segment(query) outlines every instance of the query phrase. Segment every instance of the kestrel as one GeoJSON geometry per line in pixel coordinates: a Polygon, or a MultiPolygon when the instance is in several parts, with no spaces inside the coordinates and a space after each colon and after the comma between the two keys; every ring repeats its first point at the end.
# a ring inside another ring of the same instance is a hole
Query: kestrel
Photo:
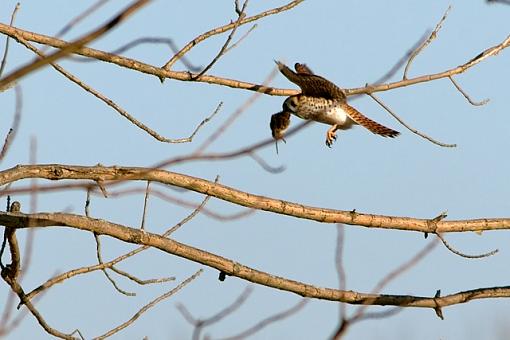
{"type": "Polygon", "coordinates": [[[400,133],[376,122],[365,116],[353,107],[347,104],[345,92],[337,86],[328,80],[320,76],[316,75],[304,64],[295,63],[295,67],[296,73],[281,62],[276,61],[280,72],[289,80],[299,86],[301,90],[300,94],[291,96],[286,99],[283,104],[282,111],[272,115],[270,125],[273,138],[277,140],[282,139],[283,141],[284,134],[290,124],[290,115],[291,113],[305,120],[311,120],[331,125],[326,134],[326,145],[330,148],[336,138],[336,132],[338,129],[345,130],[349,129],[356,124],[361,125],[373,133],[386,137],[396,137],[400,133]]]}

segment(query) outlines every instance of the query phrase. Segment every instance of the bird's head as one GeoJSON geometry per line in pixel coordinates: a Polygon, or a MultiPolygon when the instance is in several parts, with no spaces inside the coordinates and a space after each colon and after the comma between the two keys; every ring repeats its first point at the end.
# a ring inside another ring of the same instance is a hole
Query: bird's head
{"type": "Polygon", "coordinates": [[[296,96],[291,96],[286,99],[283,104],[283,111],[287,111],[289,112],[296,113],[298,104],[298,95],[294,95],[296,96]]]}

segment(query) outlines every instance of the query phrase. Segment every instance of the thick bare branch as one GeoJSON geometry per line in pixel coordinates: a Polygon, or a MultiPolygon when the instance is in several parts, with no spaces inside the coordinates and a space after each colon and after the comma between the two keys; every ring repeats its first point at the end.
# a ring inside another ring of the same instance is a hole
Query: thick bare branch
{"type": "Polygon", "coordinates": [[[362,305],[390,305],[404,307],[415,307],[436,309],[477,299],[500,298],[510,297],[510,286],[481,288],[457,293],[440,297],[433,297],[402,295],[370,294],[319,287],[273,275],[245,266],[237,262],[178,242],[171,239],[134,228],[130,228],[103,220],[89,218],[77,215],[58,213],[49,213],[29,214],[0,212],[0,224],[14,228],[23,228],[61,226],[69,227],[112,237],[125,242],[143,245],[159,249],[163,251],[216,269],[230,276],[235,276],[254,283],[294,293],[305,297],[350,303],[362,305]]]}
{"type": "MultiPolygon", "coordinates": [[[[457,67],[438,73],[420,76],[401,81],[391,83],[370,85],[359,88],[345,89],[347,95],[363,94],[383,91],[412,85],[444,78],[465,72],[465,71],[491,56],[495,56],[502,50],[506,48],[510,45],[510,35],[506,39],[499,44],[487,49],[469,61],[457,67]]],[[[147,64],[137,60],[124,57],[98,50],[85,47],[82,47],[72,52],[77,54],[115,64],[119,66],[155,76],[159,78],[169,78],[184,81],[191,81],[196,74],[187,71],[179,72],[166,70],[162,68],[147,64]]],[[[281,89],[264,86],[257,84],[219,77],[208,75],[204,75],[197,81],[201,82],[220,85],[235,88],[265,93],[269,95],[284,96],[297,95],[300,91],[293,89],[281,89]]],[[[0,33],[8,35],[15,39],[18,35],[26,40],[43,44],[58,48],[63,48],[69,45],[68,42],[51,37],[11,27],[7,25],[0,23],[0,33]]]]}
{"type": "Polygon", "coordinates": [[[368,214],[356,212],[312,207],[290,202],[247,193],[227,186],[202,179],[169,171],[148,168],[132,167],[75,166],[69,165],[50,164],[48,165],[20,165],[0,172],[0,186],[15,181],[28,178],[43,178],[53,180],[74,179],[87,179],[97,181],[152,181],[167,184],[205,194],[239,205],[255,209],[326,223],[340,223],[375,228],[380,228],[435,233],[493,230],[505,230],[510,229],[510,218],[490,218],[463,220],[439,221],[433,224],[430,219],[425,219],[368,214]]]}

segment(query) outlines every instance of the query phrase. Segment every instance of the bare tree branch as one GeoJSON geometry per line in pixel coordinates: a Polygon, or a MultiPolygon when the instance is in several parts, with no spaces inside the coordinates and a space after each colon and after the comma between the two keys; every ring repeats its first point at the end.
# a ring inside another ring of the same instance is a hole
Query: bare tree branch
{"type": "Polygon", "coordinates": [[[272,323],[274,323],[289,317],[294,314],[301,310],[309,301],[305,299],[301,299],[297,304],[286,310],[273,315],[266,318],[262,320],[253,326],[246,330],[236,335],[231,336],[219,339],[223,340],[240,340],[245,339],[249,337],[258,332],[272,323]]]}
{"type": "Polygon", "coordinates": [[[462,257],[472,259],[478,259],[488,257],[494,255],[499,252],[499,249],[496,249],[489,252],[480,254],[472,255],[466,254],[457,250],[450,245],[446,240],[440,233],[436,233],[437,236],[441,241],[446,248],[453,253],[462,257]]]}
{"type": "MultiPolygon", "coordinates": [[[[238,18],[235,22],[231,32],[228,36],[225,42],[217,54],[206,67],[195,76],[193,77],[192,81],[199,79],[203,75],[226,53],[230,43],[235,33],[240,25],[242,20],[246,17],[246,13],[245,13],[249,0],[245,0],[242,7],[238,13],[238,18]]],[[[237,6],[236,9],[237,11],[237,6]]]]}
{"type": "Polygon", "coordinates": [[[155,248],[167,253],[175,255],[213,268],[230,276],[235,276],[254,283],[294,293],[305,297],[350,303],[362,305],[390,305],[404,307],[427,308],[436,309],[478,299],[501,298],[510,297],[510,286],[482,288],[459,292],[450,295],[439,297],[432,297],[405,295],[371,294],[319,287],[273,275],[245,266],[237,262],[184,244],[165,237],[135,228],[130,228],[104,220],[94,219],[72,214],[54,213],[25,214],[0,212],[0,224],[13,228],[25,228],[59,226],[64,226],[102,235],[107,235],[124,242],[133,243],[155,248]]]}
{"type": "Polygon", "coordinates": [[[382,107],[400,123],[410,131],[415,134],[433,143],[442,147],[455,147],[458,145],[456,144],[447,144],[436,140],[412,127],[406,123],[395,113],[377,97],[374,94],[370,93],[368,95],[382,107]]]}
{"type": "MultiPolygon", "coordinates": [[[[112,108],[134,125],[144,131],[157,140],[164,143],[185,143],[192,142],[194,137],[201,127],[211,120],[219,111],[222,105],[221,102],[212,114],[201,122],[195,129],[189,137],[181,138],[169,138],[162,136],[154,130],[139,121],[119,105],[112,100],[90,86],[57,64],[53,62],[49,64],[56,70],[68,79],[112,108]]],[[[44,54],[34,46],[29,43],[24,39],[18,35],[17,41],[38,55],[39,57],[44,58],[44,54]]]]}
{"type": "Polygon", "coordinates": [[[76,180],[87,179],[97,181],[152,181],[179,187],[215,197],[222,200],[250,208],[326,223],[340,223],[367,227],[414,231],[428,233],[437,233],[492,230],[505,230],[510,229],[510,218],[493,218],[441,221],[432,224],[430,219],[425,219],[379,215],[361,213],[354,211],[346,211],[313,207],[281,200],[251,194],[223,185],[202,179],[169,171],[148,168],[130,167],[77,166],[67,165],[52,164],[48,165],[20,165],[0,172],[0,186],[22,179],[31,178],[44,178],[52,180],[72,179],[76,180]]]}
{"type": "MultiPolygon", "coordinates": [[[[501,51],[510,45],[510,35],[504,41],[485,50],[470,60],[461,65],[454,68],[437,73],[417,77],[390,83],[369,85],[361,88],[344,89],[348,96],[359,94],[364,94],[389,90],[444,78],[463,73],[487,58],[496,55],[501,51]]],[[[171,71],[132,59],[85,47],[81,47],[73,51],[73,53],[115,64],[121,67],[123,67],[162,78],[169,78],[184,81],[191,81],[195,74],[185,71],[181,72],[171,71]]],[[[259,92],[270,95],[285,96],[291,96],[299,93],[299,91],[294,89],[281,89],[269,87],[247,82],[208,75],[204,75],[197,81],[201,82],[220,85],[235,88],[259,92]]],[[[26,40],[43,44],[58,48],[63,48],[70,44],[61,40],[12,27],[0,23],[0,33],[8,35],[15,39],[18,35],[26,40]]]]}
{"type": "Polygon", "coordinates": [[[151,302],[144,306],[137,312],[127,321],[116,327],[110,330],[104,334],[94,338],[98,340],[107,338],[116,333],[127,327],[137,320],[141,315],[154,306],[165,299],[166,299],[173,295],[199,276],[203,272],[202,268],[194,274],[182,282],[176,287],[153,300],[151,302]]]}
{"type": "Polygon", "coordinates": [[[220,321],[237,310],[237,309],[241,307],[251,294],[253,289],[249,285],[231,304],[216,314],[211,317],[204,319],[197,319],[193,317],[186,307],[182,304],[177,304],[177,309],[181,314],[187,322],[194,326],[194,330],[192,336],[192,340],[200,340],[201,336],[201,333],[204,328],[220,321]]]}
{"type": "MultiPolygon", "coordinates": [[[[7,62],[7,58],[9,49],[9,37],[7,37],[6,40],[5,45],[4,52],[0,66],[0,77],[2,76],[7,62]]],[[[18,2],[15,7],[11,15],[11,17],[9,25],[12,26],[15,20],[16,15],[20,7],[20,3],[18,2]]]]}
{"type": "Polygon", "coordinates": [[[427,40],[426,40],[417,48],[412,52],[407,63],[405,67],[403,76],[403,80],[406,80],[408,71],[415,57],[420,53],[436,38],[439,31],[442,27],[442,25],[446,19],[451,9],[451,5],[450,5],[445,12],[443,16],[438,23],[433,31],[432,31],[427,40]]]}
{"type": "Polygon", "coordinates": [[[0,151],[0,163],[4,159],[7,154],[8,150],[18,131],[21,118],[22,106],[23,103],[21,87],[16,85],[15,90],[15,98],[16,96],[15,102],[16,102],[13,122],[6,136],[2,147],[0,151]]]}
{"type": "Polygon", "coordinates": [[[457,90],[462,94],[471,105],[477,106],[481,106],[486,104],[491,100],[488,98],[484,99],[481,101],[477,102],[472,100],[468,94],[462,89],[458,83],[454,80],[452,76],[450,76],[448,77],[457,90]]]}
{"type": "MultiPolygon", "coordinates": [[[[215,28],[207,32],[202,34],[191,41],[187,44],[166,63],[162,68],[166,70],[170,70],[173,65],[178,60],[187,53],[194,47],[203,41],[215,35],[220,34],[233,29],[236,24],[235,22],[219,27],[215,28]]],[[[251,22],[256,21],[264,17],[280,13],[284,11],[289,10],[300,4],[304,0],[295,0],[290,2],[286,5],[281,7],[268,10],[256,15],[242,19],[237,25],[243,25],[251,22]]]]}
{"type": "Polygon", "coordinates": [[[2,91],[15,81],[40,68],[78,50],[83,46],[93,41],[112,29],[136,11],[149,2],[149,0],[139,0],[134,2],[119,14],[102,26],[71,43],[67,44],[57,51],[45,57],[23,66],[0,79],[0,91],[2,91]]]}

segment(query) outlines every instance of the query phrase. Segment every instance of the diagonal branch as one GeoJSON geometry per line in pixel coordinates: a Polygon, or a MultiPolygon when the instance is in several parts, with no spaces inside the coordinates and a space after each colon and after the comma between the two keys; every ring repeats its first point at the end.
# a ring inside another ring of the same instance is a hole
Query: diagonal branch
{"type": "Polygon", "coordinates": [[[434,297],[403,295],[371,294],[327,288],[323,288],[273,275],[243,265],[239,263],[212,253],[148,232],[99,219],[94,219],[72,214],[54,213],[25,214],[0,212],[0,224],[14,228],[25,228],[59,226],[63,226],[109,236],[125,242],[148,246],[216,269],[230,276],[235,276],[254,283],[294,293],[305,297],[363,305],[390,305],[404,307],[413,307],[437,309],[478,299],[499,298],[510,297],[510,286],[490,287],[458,292],[450,295],[434,297]]]}
{"type": "Polygon", "coordinates": [[[357,225],[372,228],[378,228],[413,231],[428,233],[438,233],[495,230],[510,230],[510,218],[489,218],[462,220],[439,221],[432,223],[430,219],[425,219],[360,213],[352,210],[348,211],[313,207],[291,202],[248,193],[217,183],[191,176],[163,170],[137,167],[127,167],[115,166],[111,167],[95,166],[81,166],[50,164],[48,165],[20,165],[0,172],[0,186],[23,179],[32,178],[43,178],[53,180],[74,179],[87,179],[100,182],[111,181],[118,183],[126,181],[149,181],[175,186],[211,196],[235,204],[255,209],[326,223],[342,223],[350,225],[357,225]]]}
{"type": "Polygon", "coordinates": [[[203,41],[215,35],[220,34],[233,29],[236,24],[240,26],[251,22],[256,21],[264,17],[276,14],[285,11],[289,10],[293,8],[304,0],[294,0],[284,6],[265,11],[259,14],[250,17],[244,18],[237,23],[237,22],[227,24],[223,26],[215,28],[207,32],[202,34],[191,41],[185,46],[168,61],[162,68],[168,70],[181,58],[194,47],[203,41]]]}
{"type": "Polygon", "coordinates": [[[12,72],[0,80],[0,92],[17,80],[38,69],[63,57],[74,52],[89,43],[100,37],[112,29],[132,14],[145,5],[148,4],[149,0],[137,0],[112,19],[98,28],[73,42],[67,44],[57,51],[43,58],[34,61],[12,72]]]}
{"type": "MultiPolygon", "coordinates": [[[[361,94],[385,91],[393,89],[444,78],[465,72],[465,71],[491,56],[495,56],[501,51],[510,45],[510,35],[503,42],[485,50],[469,61],[457,67],[438,73],[420,76],[401,81],[390,83],[370,85],[358,88],[344,89],[347,95],[361,94]]],[[[98,50],[85,47],[82,47],[73,52],[73,53],[115,64],[119,66],[140,72],[153,75],[159,78],[169,78],[182,81],[191,81],[195,74],[186,71],[182,72],[172,71],[166,70],[137,60],[124,57],[98,50]]],[[[291,96],[299,93],[299,91],[294,89],[280,89],[242,81],[209,75],[203,75],[197,82],[201,82],[225,86],[240,89],[265,93],[266,95],[285,96],[291,96]]],[[[15,39],[17,34],[26,40],[58,48],[63,48],[69,44],[68,42],[43,35],[26,31],[0,23],[0,33],[8,35],[15,39]]]]}

